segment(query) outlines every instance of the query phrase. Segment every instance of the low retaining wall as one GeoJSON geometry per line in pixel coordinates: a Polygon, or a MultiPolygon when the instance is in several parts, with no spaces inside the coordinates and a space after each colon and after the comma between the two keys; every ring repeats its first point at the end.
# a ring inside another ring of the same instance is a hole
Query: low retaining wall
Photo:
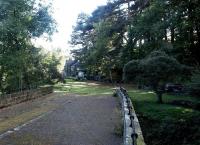
{"type": "Polygon", "coordinates": [[[26,101],[38,98],[51,93],[53,92],[53,88],[52,86],[48,86],[46,87],[41,87],[37,89],[32,90],[28,90],[20,92],[9,94],[4,95],[0,95],[0,108],[3,108],[11,105],[20,103],[26,101]]]}
{"type": "Polygon", "coordinates": [[[123,144],[126,145],[145,145],[145,144],[141,129],[139,122],[134,109],[132,102],[125,89],[120,87],[116,89],[116,92],[120,99],[122,108],[123,120],[124,127],[123,132],[123,144]]]}

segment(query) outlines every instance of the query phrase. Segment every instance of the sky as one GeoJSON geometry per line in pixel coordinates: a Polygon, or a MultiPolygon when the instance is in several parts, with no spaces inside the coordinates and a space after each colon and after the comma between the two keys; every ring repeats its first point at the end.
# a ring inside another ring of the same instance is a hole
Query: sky
{"type": "Polygon", "coordinates": [[[76,20],[79,13],[83,12],[89,14],[91,14],[93,10],[95,10],[98,6],[106,4],[107,0],[53,0],[53,13],[52,15],[55,20],[56,20],[57,24],[57,28],[58,32],[53,34],[52,38],[52,42],[47,41],[43,38],[40,38],[36,40],[36,45],[38,46],[42,46],[49,51],[50,51],[54,50],[58,48],[61,49],[62,53],[66,55],[69,55],[72,48],[70,48],[70,44],[68,44],[69,39],[70,41],[70,36],[72,32],[72,26],[76,24],[76,20]]]}

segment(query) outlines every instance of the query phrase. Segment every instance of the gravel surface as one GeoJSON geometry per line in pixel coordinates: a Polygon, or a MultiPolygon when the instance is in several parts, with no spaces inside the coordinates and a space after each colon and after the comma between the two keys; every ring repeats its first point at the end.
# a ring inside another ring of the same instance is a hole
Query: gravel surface
{"type": "Polygon", "coordinates": [[[0,111],[0,116],[1,120],[5,120],[21,113],[25,111],[29,111],[34,108],[48,106],[53,106],[39,118],[34,120],[30,123],[24,124],[18,124],[15,126],[23,126],[18,128],[20,128],[7,135],[3,136],[0,140],[0,145],[121,145],[123,139],[115,134],[115,128],[120,125],[121,120],[120,116],[120,112],[118,108],[118,102],[117,98],[112,97],[108,95],[100,96],[79,96],[74,94],[68,95],[61,93],[56,93],[48,97],[26,103],[19,104],[15,106],[10,107],[0,111]]]}

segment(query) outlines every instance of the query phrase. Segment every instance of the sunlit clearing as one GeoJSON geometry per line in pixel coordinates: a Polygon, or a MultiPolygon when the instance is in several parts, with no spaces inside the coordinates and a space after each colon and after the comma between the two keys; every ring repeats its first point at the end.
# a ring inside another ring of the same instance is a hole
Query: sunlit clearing
{"type": "Polygon", "coordinates": [[[76,85],[73,85],[71,86],[75,88],[86,87],[86,85],[78,85],[74,84],[76,85]]]}
{"type": "Polygon", "coordinates": [[[99,84],[95,83],[88,83],[88,85],[93,86],[99,86],[99,84]]]}
{"type": "Polygon", "coordinates": [[[154,92],[150,91],[146,92],[142,92],[139,94],[145,94],[143,95],[148,94],[154,94],[154,92]]]}

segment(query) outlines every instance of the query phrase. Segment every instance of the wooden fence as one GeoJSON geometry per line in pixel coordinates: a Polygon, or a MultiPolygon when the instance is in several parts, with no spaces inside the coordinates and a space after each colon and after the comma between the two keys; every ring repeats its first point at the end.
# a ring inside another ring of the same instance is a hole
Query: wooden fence
{"type": "Polygon", "coordinates": [[[123,145],[145,145],[144,139],[143,136],[139,122],[136,114],[131,100],[127,92],[124,88],[120,87],[121,88],[116,88],[116,92],[120,99],[122,107],[123,123],[124,128],[123,131],[123,145]]]}
{"type": "Polygon", "coordinates": [[[53,87],[51,86],[47,86],[45,87],[41,87],[37,89],[29,90],[27,90],[20,92],[10,94],[0,95],[0,108],[2,108],[12,105],[16,104],[30,100],[38,98],[51,93],[53,92],[53,87]]]}

